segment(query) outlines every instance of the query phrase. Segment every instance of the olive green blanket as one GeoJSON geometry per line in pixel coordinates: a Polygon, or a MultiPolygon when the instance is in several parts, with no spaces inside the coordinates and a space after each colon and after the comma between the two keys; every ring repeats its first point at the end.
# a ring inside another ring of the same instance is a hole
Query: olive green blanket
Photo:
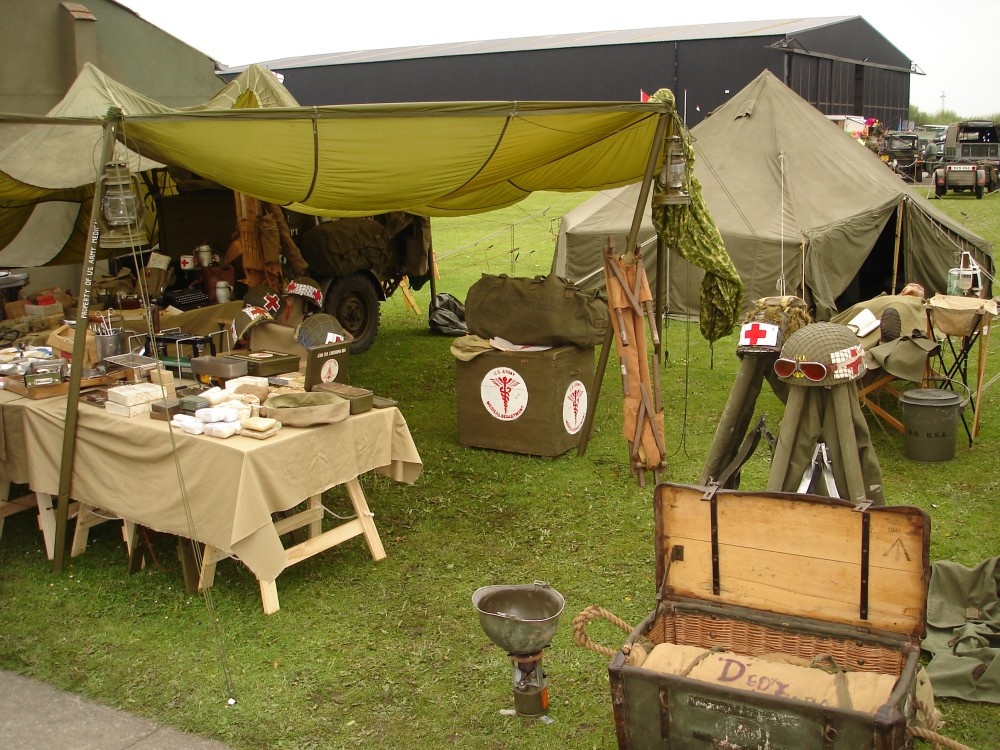
{"type": "Polygon", "coordinates": [[[921,647],[932,656],[927,669],[935,696],[958,698],[971,701],[1000,703],[1000,597],[997,590],[1000,585],[1000,557],[992,557],[971,568],[949,561],[937,561],[932,566],[927,605],[927,634],[921,647]]]}

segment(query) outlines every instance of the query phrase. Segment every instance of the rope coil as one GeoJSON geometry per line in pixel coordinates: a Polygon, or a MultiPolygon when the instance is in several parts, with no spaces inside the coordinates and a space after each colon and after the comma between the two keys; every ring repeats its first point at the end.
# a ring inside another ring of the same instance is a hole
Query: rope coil
{"type": "MultiPolygon", "coordinates": [[[[589,622],[599,619],[606,619],[627,634],[633,630],[627,623],[598,605],[590,605],[578,614],[572,622],[572,627],[575,644],[589,649],[606,656],[614,656],[618,651],[596,643],[586,635],[585,629],[589,622]]],[[[624,644],[621,651],[628,654],[628,644],[624,644]]]]}

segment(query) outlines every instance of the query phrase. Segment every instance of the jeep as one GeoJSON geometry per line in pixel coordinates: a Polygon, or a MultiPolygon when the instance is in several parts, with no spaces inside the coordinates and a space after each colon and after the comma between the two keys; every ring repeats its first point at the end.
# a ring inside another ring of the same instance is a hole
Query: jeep
{"type": "Polygon", "coordinates": [[[922,151],[918,135],[910,132],[889,131],[882,138],[877,152],[881,160],[896,172],[905,178],[918,183],[922,181],[923,167],[922,151]]]}
{"type": "Polygon", "coordinates": [[[981,199],[985,191],[994,191],[1000,188],[1000,177],[997,172],[1000,167],[1000,127],[994,121],[963,121],[948,125],[945,137],[943,153],[934,172],[935,194],[942,198],[950,189],[954,192],[973,191],[977,199],[981,199]]]}

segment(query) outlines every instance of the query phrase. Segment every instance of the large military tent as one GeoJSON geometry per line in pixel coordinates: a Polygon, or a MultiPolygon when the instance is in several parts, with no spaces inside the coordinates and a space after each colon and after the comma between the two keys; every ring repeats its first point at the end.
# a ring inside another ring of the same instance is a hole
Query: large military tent
{"type": "MultiPolygon", "coordinates": [[[[923,284],[928,296],[946,290],[948,269],[956,265],[956,252],[968,250],[985,269],[992,271],[991,244],[952,220],[880,162],[876,156],[836,126],[766,70],[691,131],[696,154],[695,175],[702,184],[704,198],[745,287],[744,309],[760,298],[779,294],[779,280],[783,280],[785,293],[803,296],[815,309],[817,319],[824,320],[853,303],[890,290],[895,269],[896,287],[912,281],[923,284]]],[[[623,249],[640,187],[634,185],[599,193],[563,216],[552,270],[590,289],[602,285],[601,263],[604,241],[609,235],[623,249]]],[[[701,271],[670,253],[668,312],[696,316],[701,271]]],[[[639,243],[656,241],[648,204],[639,237],[639,243]]],[[[645,256],[652,279],[654,252],[648,251],[645,256]]]]}

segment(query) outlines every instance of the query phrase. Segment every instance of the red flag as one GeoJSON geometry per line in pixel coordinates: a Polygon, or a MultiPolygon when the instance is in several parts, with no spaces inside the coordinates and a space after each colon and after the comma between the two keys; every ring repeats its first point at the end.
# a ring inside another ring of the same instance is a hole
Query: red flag
{"type": "Polygon", "coordinates": [[[640,102],[646,102],[650,99],[650,95],[644,91],[645,90],[640,89],[640,102]]]}

